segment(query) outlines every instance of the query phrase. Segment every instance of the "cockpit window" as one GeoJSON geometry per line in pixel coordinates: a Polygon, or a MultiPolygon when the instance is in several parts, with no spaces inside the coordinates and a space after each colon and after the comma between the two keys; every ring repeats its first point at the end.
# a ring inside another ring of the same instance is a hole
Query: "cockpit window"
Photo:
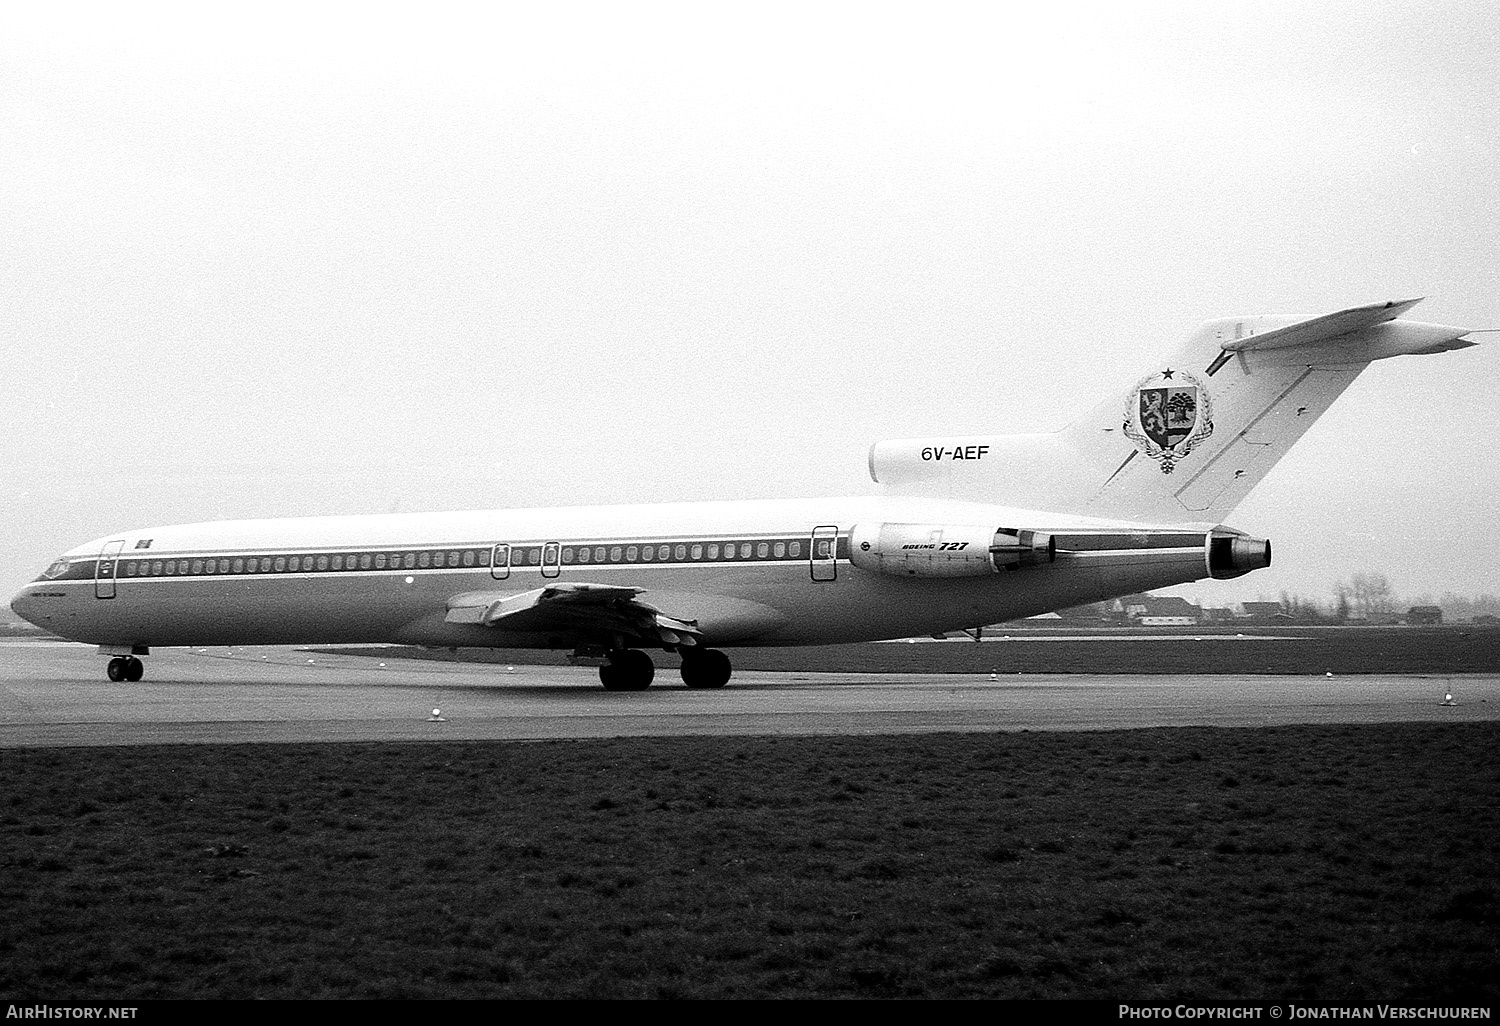
{"type": "Polygon", "coordinates": [[[94,579],[97,561],[90,558],[69,559],[63,556],[50,564],[35,580],[40,581],[79,580],[94,579]]]}

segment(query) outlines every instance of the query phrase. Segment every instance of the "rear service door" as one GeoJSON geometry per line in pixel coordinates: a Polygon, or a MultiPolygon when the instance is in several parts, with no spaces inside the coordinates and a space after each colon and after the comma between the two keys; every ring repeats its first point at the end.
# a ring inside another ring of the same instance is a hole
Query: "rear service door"
{"type": "Polygon", "coordinates": [[[116,573],[119,555],[125,543],[123,540],[107,542],[102,550],[96,566],[96,599],[112,599],[116,597],[116,573]]]}

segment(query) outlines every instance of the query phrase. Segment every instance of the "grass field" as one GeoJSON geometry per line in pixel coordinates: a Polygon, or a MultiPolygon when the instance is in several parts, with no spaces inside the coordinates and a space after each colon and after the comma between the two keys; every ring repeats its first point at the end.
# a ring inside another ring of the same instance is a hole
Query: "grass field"
{"type": "Polygon", "coordinates": [[[1499,999],[1500,725],[1408,725],[774,739],[708,738],[420,745],[315,745],[14,750],[0,751],[0,994],[9,1000],[264,997],[955,997],[1252,998],[1492,1003],[1499,999]]]}

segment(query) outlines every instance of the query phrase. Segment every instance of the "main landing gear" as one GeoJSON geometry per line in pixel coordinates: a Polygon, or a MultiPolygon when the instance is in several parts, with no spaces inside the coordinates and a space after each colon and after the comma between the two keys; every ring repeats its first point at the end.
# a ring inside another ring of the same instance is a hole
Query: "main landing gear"
{"type": "Polygon", "coordinates": [[[609,662],[599,667],[599,675],[604,688],[609,691],[640,691],[648,687],[654,678],[655,666],[647,653],[638,649],[623,649],[609,653],[609,662]]]}
{"type": "Polygon", "coordinates": [[[133,656],[115,656],[109,660],[106,671],[109,680],[113,682],[137,682],[142,679],[144,672],[144,666],[141,660],[133,656]]]}
{"type": "Polygon", "coordinates": [[[728,681],[732,673],[732,666],[729,658],[722,651],[709,649],[700,650],[695,648],[684,650],[680,672],[686,686],[693,689],[706,689],[723,687],[728,681]]]}
{"type": "MultiPolygon", "coordinates": [[[[640,649],[623,649],[609,653],[609,662],[599,667],[600,680],[605,689],[611,691],[638,691],[646,689],[654,679],[655,667],[649,655],[640,649]]],[[[681,677],[688,688],[703,689],[723,687],[730,679],[732,672],[731,659],[719,650],[693,648],[682,651],[681,677]]]]}

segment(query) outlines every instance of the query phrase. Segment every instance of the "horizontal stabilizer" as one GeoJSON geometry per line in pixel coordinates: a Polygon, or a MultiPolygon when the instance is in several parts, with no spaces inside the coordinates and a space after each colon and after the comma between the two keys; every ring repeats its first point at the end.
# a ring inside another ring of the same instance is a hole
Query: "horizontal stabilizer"
{"type": "Polygon", "coordinates": [[[1245,338],[1223,343],[1221,349],[1231,352],[1257,351],[1319,344],[1397,318],[1421,301],[1420,297],[1415,299],[1356,307],[1302,321],[1245,338]]]}
{"type": "Polygon", "coordinates": [[[1444,340],[1416,351],[1411,355],[1434,355],[1439,353],[1458,350],[1477,346],[1480,343],[1464,338],[1453,338],[1444,340]]]}

